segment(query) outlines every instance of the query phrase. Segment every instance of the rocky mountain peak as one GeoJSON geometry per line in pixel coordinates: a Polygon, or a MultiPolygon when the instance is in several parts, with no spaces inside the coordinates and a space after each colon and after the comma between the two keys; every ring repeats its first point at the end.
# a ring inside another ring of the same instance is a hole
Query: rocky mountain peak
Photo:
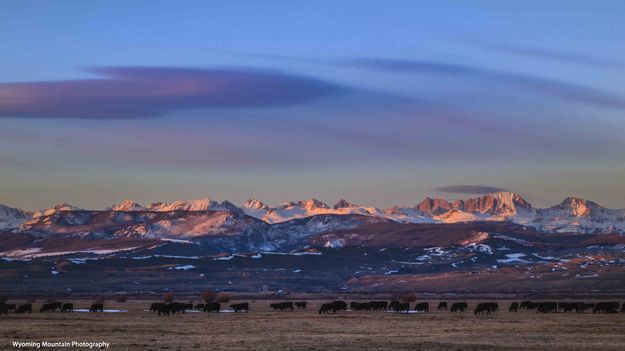
{"type": "Polygon", "coordinates": [[[600,211],[603,209],[601,206],[591,201],[575,197],[568,197],[560,204],[553,207],[557,208],[557,209],[566,211],[570,215],[576,217],[587,217],[600,211]]]}
{"type": "Polygon", "coordinates": [[[149,206],[149,209],[153,211],[165,212],[172,211],[205,211],[209,210],[213,207],[219,205],[219,203],[207,197],[198,199],[187,201],[180,200],[169,203],[154,203],[149,206]]]}
{"type": "Polygon", "coordinates": [[[147,208],[132,200],[127,199],[117,204],[112,206],[110,209],[113,211],[145,211],[148,209],[147,208]]]}
{"type": "Polygon", "coordinates": [[[261,210],[265,210],[269,207],[261,201],[255,198],[249,198],[243,205],[244,208],[261,210]]]}
{"type": "Polygon", "coordinates": [[[355,208],[360,207],[356,204],[351,203],[346,200],[341,198],[333,207],[336,210],[343,208],[355,208]]]}
{"type": "Polygon", "coordinates": [[[434,199],[427,197],[414,208],[420,211],[427,213],[443,213],[451,209],[452,205],[446,200],[442,199],[434,199]]]}
{"type": "Polygon", "coordinates": [[[298,206],[305,208],[307,210],[311,211],[317,209],[329,209],[329,206],[321,201],[314,198],[310,198],[310,199],[303,201],[298,202],[298,206]]]}

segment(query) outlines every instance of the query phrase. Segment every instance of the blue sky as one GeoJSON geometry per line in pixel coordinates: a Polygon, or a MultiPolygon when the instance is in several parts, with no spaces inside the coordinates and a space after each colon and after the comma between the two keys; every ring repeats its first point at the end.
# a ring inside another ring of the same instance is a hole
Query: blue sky
{"type": "Polygon", "coordinates": [[[311,2],[145,1],[3,1],[0,14],[0,203],[31,209],[46,207],[63,200],[87,208],[101,208],[128,197],[144,203],[207,196],[241,202],[252,195],[270,203],[313,197],[333,203],[342,196],[353,202],[377,205],[414,204],[427,195],[455,198],[467,195],[438,191],[442,186],[479,185],[517,191],[538,206],[552,205],[567,196],[582,196],[611,207],[625,207],[625,46],[624,1],[504,1],[311,2]]]}

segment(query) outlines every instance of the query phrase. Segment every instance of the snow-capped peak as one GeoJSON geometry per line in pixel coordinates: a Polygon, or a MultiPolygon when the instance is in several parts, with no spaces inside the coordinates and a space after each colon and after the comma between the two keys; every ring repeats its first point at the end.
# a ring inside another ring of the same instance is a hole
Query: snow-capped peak
{"type": "Polygon", "coordinates": [[[47,209],[39,211],[33,214],[33,218],[35,218],[52,215],[58,212],[67,211],[80,211],[83,209],[68,204],[66,203],[57,203],[54,207],[47,209]]]}
{"type": "Polygon", "coordinates": [[[562,210],[566,211],[569,215],[576,217],[587,217],[598,212],[603,210],[604,208],[593,202],[584,199],[573,197],[568,197],[560,204],[551,208],[555,209],[562,210]]]}
{"type": "Polygon", "coordinates": [[[148,209],[147,208],[143,206],[132,200],[123,200],[123,201],[115,205],[113,205],[110,209],[113,211],[145,211],[148,209]]]}
{"type": "Polygon", "coordinates": [[[175,211],[205,211],[210,210],[215,206],[219,205],[219,203],[207,197],[198,199],[187,201],[180,200],[169,203],[160,203],[160,202],[151,204],[148,208],[152,211],[164,212],[175,211]]]}
{"type": "Polygon", "coordinates": [[[64,202],[62,203],[58,203],[51,209],[54,209],[58,211],[70,211],[81,210],[81,209],[77,207],[64,202]]]}
{"type": "Polygon", "coordinates": [[[318,209],[329,209],[328,205],[314,198],[310,198],[310,199],[303,201],[298,202],[297,205],[304,208],[305,209],[311,211],[318,209]]]}
{"type": "Polygon", "coordinates": [[[263,210],[268,209],[268,206],[261,201],[255,198],[250,198],[243,204],[243,208],[250,209],[263,210]]]}
{"type": "Polygon", "coordinates": [[[20,209],[12,208],[4,205],[0,205],[0,230],[4,230],[19,227],[22,223],[26,221],[31,217],[31,213],[29,213],[20,209]]]}

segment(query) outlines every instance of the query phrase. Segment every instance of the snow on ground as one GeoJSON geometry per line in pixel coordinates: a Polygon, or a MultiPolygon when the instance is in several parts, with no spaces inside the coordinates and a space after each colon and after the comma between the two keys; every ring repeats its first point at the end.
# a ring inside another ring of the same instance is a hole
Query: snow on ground
{"type": "Polygon", "coordinates": [[[322,255],[322,253],[320,252],[309,252],[305,251],[307,252],[296,252],[292,253],[272,252],[262,252],[262,254],[269,255],[288,255],[293,256],[312,255],[322,255]]]}
{"type": "Polygon", "coordinates": [[[184,259],[192,259],[197,260],[201,258],[197,256],[187,256],[167,255],[148,255],[146,256],[136,256],[132,257],[132,259],[139,260],[154,258],[165,258],[184,259]]]}
{"type": "Polygon", "coordinates": [[[40,248],[35,248],[23,250],[15,250],[7,252],[0,253],[0,256],[6,256],[12,258],[16,257],[23,258],[37,258],[58,256],[62,256],[76,254],[87,254],[106,255],[114,253],[136,250],[140,247],[129,247],[131,248],[109,249],[95,249],[95,248],[83,250],[73,251],[47,252],[40,252],[43,250],[40,248]]]}
{"type": "Polygon", "coordinates": [[[532,262],[527,260],[521,259],[521,257],[525,257],[526,255],[522,253],[514,253],[512,254],[508,254],[506,255],[507,259],[498,259],[497,262],[502,263],[516,263],[514,262],[523,263],[528,263],[532,262]]]}
{"type": "Polygon", "coordinates": [[[225,256],[214,258],[214,260],[232,260],[234,257],[234,255],[229,255],[231,256],[225,256]]]}
{"type": "MultiPolygon", "coordinates": [[[[104,309],[103,312],[106,313],[124,313],[128,312],[128,310],[110,309],[104,309]]],[[[72,311],[77,312],[83,313],[87,312],[91,312],[90,311],[89,309],[75,309],[72,311]]]]}
{"type": "Polygon", "coordinates": [[[42,248],[31,248],[27,249],[22,249],[14,250],[10,251],[0,252],[0,256],[12,258],[23,257],[41,252],[42,248]]]}
{"type": "Polygon", "coordinates": [[[570,260],[566,259],[562,259],[557,257],[551,256],[542,256],[536,253],[532,253],[532,255],[540,259],[546,260],[549,261],[554,261],[567,262],[570,260]]]}

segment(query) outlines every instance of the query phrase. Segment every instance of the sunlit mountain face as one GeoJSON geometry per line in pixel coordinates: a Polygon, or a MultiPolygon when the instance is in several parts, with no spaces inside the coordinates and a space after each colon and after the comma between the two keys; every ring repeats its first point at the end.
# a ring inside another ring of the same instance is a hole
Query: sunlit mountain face
{"type": "Polygon", "coordinates": [[[64,203],[33,213],[2,206],[0,255],[8,290],[27,286],[33,293],[53,285],[86,293],[96,290],[124,286],[128,289],[142,291],[161,288],[183,279],[188,289],[201,288],[208,278],[216,286],[235,285],[237,291],[256,291],[259,286],[300,291],[386,292],[418,289],[427,279],[436,279],[437,285],[428,285],[429,291],[469,293],[486,289],[501,292],[556,292],[566,289],[572,293],[620,291],[622,284],[622,266],[625,262],[625,218],[623,210],[611,210],[587,200],[569,197],[559,204],[546,208],[536,208],[516,193],[500,192],[476,197],[450,201],[428,197],[414,206],[397,205],[386,208],[358,205],[341,198],[333,207],[315,199],[289,202],[273,206],[252,198],[240,206],[207,198],[188,201],[159,202],[144,206],[132,200],[125,200],[101,210],[86,210],[64,203]],[[96,282],[84,283],[92,274],[104,277],[96,282]]]}
{"type": "MultiPolygon", "coordinates": [[[[189,201],[180,200],[169,203],[158,202],[145,206],[131,200],[126,200],[101,210],[85,210],[62,202],[53,207],[32,213],[2,205],[0,220],[3,230],[19,233],[40,234],[95,234],[102,235],[145,236],[153,238],[176,238],[201,237],[227,232],[235,236],[246,230],[247,226],[269,228],[274,224],[285,223],[300,219],[330,217],[336,222],[352,223],[353,218],[359,218],[366,222],[443,224],[449,223],[496,222],[514,223],[544,233],[565,233],[602,234],[625,233],[625,210],[612,210],[583,199],[568,197],[562,203],[546,208],[535,208],[518,194],[510,192],[499,192],[478,197],[451,201],[427,197],[414,206],[396,205],[385,209],[372,206],[361,206],[342,199],[330,206],[314,198],[271,206],[252,198],[239,207],[228,201],[219,202],[208,197],[189,201]]],[[[322,227],[318,231],[323,231],[330,228],[322,227]]]]}

